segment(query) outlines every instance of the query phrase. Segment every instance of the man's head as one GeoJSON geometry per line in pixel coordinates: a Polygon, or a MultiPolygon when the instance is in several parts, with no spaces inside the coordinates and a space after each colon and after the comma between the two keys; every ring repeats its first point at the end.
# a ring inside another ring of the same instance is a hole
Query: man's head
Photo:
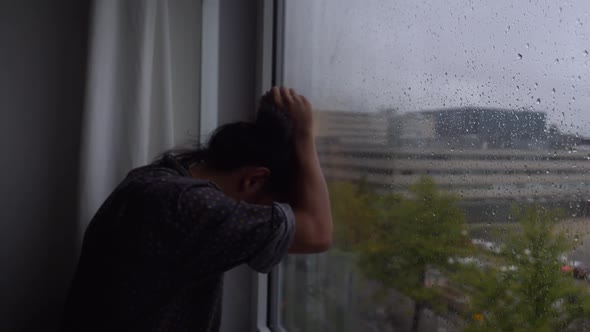
{"type": "Polygon", "coordinates": [[[275,200],[287,201],[294,186],[295,172],[295,159],[293,133],[291,123],[287,115],[263,100],[255,122],[240,122],[223,125],[214,132],[205,147],[192,151],[183,152],[177,157],[186,165],[197,165],[193,176],[208,178],[217,184],[225,194],[236,199],[252,203],[265,204],[275,200]]]}

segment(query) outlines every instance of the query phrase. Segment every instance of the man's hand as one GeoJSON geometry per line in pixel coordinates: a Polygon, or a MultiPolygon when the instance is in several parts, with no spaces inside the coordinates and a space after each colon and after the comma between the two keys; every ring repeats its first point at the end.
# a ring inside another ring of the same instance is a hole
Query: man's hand
{"type": "Polygon", "coordinates": [[[314,141],[312,107],[305,97],[299,95],[292,89],[273,87],[262,99],[262,103],[272,103],[281,111],[286,112],[292,121],[294,130],[295,150],[297,157],[297,179],[293,197],[290,202],[295,215],[296,223],[294,240],[290,248],[290,253],[315,253],[328,250],[331,244],[333,228],[329,196],[327,186],[320,165],[314,141]]]}
{"type": "Polygon", "coordinates": [[[284,87],[279,88],[274,87],[263,96],[263,102],[267,102],[271,101],[278,109],[287,113],[293,124],[296,143],[297,142],[313,140],[313,120],[312,107],[309,101],[304,96],[297,94],[295,90],[284,87]]]}

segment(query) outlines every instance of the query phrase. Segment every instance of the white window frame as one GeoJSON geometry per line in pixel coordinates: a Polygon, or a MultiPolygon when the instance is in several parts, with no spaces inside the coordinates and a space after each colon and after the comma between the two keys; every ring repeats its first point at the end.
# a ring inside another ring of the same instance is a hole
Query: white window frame
{"type": "MultiPolygon", "coordinates": [[[[258,55],[258,80],[257,95],[260,95],[274,86],[282,85],[283,81],[284,4],[284,0],[259,0],[259,21],[258,32],[259,36],[258,55]]],[[[258,274],[257,278],[258,282],[255,296],[258,310],[256,317],[257,322],[255,331],[284,332],[281,323],[280,315],[281,291],[281,265],[277,265],[268,275],[258,274]]]]}
{"type": "Polygon", "coordinates": [[[202,7],[201,10],[202,15],[201,22],[202,26],[201,33],[201,57],[200,80],[200,99],[199,122],[199,136],[202,137],[212,132],[218,125],[218,79],[219,73],[218,68],[219,64],[218,60],[219,54],[219,25],[220,5],[219,0],[201,0],[202,7]],[[215,110],[208,112],[204,110],[215,110]]]}
{"type": "MultiPolygon", "coordinates": [[[[272,48],[273,52],[272,57],[273,76],[272,78],[274,85],[282,85],[284,82],[284,53],[285,31],[285,0],[267,0],[267,2],[272,2],[272,16],[273,20],[272,30],[265,32],[271,35],[272,41],[272,48]]],[[[269,273],[268,294],[268,325],[271,332],[286,332],[286,330],[282,325],[281,309],[282,297],[282,285],[283,281],[282,274],[282,262],[269,273]]]]}

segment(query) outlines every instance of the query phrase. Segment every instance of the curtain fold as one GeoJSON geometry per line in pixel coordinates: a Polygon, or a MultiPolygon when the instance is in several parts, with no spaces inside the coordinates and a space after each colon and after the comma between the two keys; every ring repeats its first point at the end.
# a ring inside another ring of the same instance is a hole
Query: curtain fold
{"type": "Polygon", "coordinates": [[[108,195],[123,178],[130,169],[149,163],[160,153],[197,135],[198,123],[198,69],[200,58],[187,56],[199,53],[199,25],[198,1],[138,0],[95,0],[90,37],[88,80],[82,138],[80,196],[79,214],[80,218],[80,229],[84,230],[93,215],[108,195]]]}

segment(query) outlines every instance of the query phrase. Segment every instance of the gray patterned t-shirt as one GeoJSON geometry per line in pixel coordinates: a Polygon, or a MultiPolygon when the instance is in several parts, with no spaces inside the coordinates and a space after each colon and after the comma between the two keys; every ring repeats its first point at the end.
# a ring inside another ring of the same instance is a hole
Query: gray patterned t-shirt
{"type": "Polygon", "coordinates": [[[133,170],[109,197],[96,214],[86,230],[81,256],[66,305],[61,331],[219,331],[223,272],[243,263],[260,272],[269,272],[286,254],[294,235],[294,214],[287,204],[275,203],[271,206],[254,205],[236,201],[224,195],[217,186],[208,181],[194,179],[172,156],[167,155],[158,162],[133,170]]]}

